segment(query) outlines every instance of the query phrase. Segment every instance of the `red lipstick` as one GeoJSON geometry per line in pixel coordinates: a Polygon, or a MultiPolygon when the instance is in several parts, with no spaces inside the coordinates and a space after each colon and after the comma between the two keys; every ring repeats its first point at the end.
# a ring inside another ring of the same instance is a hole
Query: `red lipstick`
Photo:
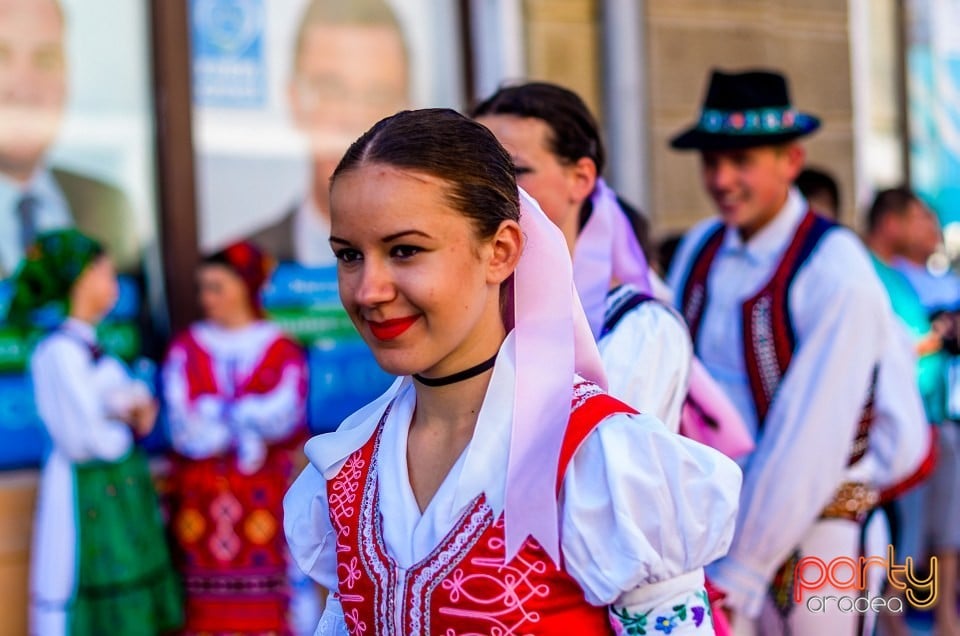
{"type": "Polygon", "coordinates": [[[388,320],[381,322],[367,321],[371,331],[376,338],[380,340],[391,340],[396,338],[403,333],[419,319],[419,315],[415,315],[406,317],[388,320]]]}

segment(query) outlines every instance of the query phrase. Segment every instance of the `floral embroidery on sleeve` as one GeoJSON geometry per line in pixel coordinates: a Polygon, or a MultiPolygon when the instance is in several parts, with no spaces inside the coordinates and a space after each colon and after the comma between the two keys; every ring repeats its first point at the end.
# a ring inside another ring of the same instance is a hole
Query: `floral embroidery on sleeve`
{"type": "Polygon", "coordinates": [[[700,590],[685,602],[666,607],[657,607],[640,614],[627,608],[614,606],[610,608],[612,625],[617,636],[654,636],[655,632],[660,632],[664,635],[670,635],[676,630],[683,632],[697,630],[705,623],[707,631],[712,629],[712,615],[706,591],[700,590]]]}

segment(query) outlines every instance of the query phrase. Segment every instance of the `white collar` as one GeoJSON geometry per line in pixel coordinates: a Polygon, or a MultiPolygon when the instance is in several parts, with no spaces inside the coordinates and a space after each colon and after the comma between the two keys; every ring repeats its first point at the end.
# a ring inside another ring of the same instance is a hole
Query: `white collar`
{"type": "Polygon", "coordinates": [[[61,325],[61,329],[69,332],[80,338],[89,345],[97,345],[96,330],[94,326],[88,323],[73,317],[67,317],[61,325]]]}
{"type": "Polygon", "coordinates": [[[261,351],[282,334],[279,328],[270,322],[260,320],[239,329],[227,329],[208,321],[199,322],[190,329],[198,343],[216,357],[228,357],[244,350],[253,349],[261,351]]]}
{"type": "Polygon", "coordinates": [[[728,226],[722,248],[723,252],[740,252],[758,263],[767,264],[779,258],[793,236],[808,208],[808,204],[796,188],[791,187],[784,205],[772,220],[753,235],[745,244],[737,230],[728,226]]]}
{"type": "MultiPolygon", "coordinates": [[[[452,504],[457,511],[482,493],[486,495],[486,501],[496,516],[503,510],[514,402],[514,387],[516,374],[514,336],[512,331],[502,344],[480,412],[473,436],[464,453],[463,463],[452,504]]],[[[349,456],[364,445],[374,433],[387,407],[395,398],[415,400],[411,377],[401,377],[381,396],[346,419],[335,432],[315,436],[306,443],[305,452],[311,463],[329,480],[335,477],[349,456]]],[[[400,412],[413,413],[412,409],[399,409],[400,412]]],[[[408,423],[397,423],[409,427],[408,423]]]]}

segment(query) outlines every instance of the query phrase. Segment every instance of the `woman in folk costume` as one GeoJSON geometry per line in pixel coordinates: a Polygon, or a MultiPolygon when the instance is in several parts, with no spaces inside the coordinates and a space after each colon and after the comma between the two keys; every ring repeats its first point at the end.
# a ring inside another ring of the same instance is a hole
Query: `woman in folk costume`
{"type": "Polygon", "coordinates": [[[304,351],[274,325],[264,320],[258,295],[269,273],[268,261],[256,247],[242,241],[203,259],[198,271],[199,297],[205,318],[174,339],[163,369],[164,392],[175,459],[173,481],[172,529],[179,548],[179,564],[187,587],[187,634],[290,634],[288,613],[290,593],[288,575],[289,557],[282,534],[282,496],[290,484],[307,430],[305,424],[306,369],[304,351]]]}
{"type": "Polygon", "coordinates": [[[74,230],[60,230],[42,234],[27,254],[16,275],[9,321],[26,326],[34,310],[59,303],[67,318],[37,345],[30,362],[37,408],[52,443],[44,463],[40,481],[31,562],[30,631],[39,636],[121,634],[161,634],[177,627],[182,619],[182,601],[164,536],[161,516],[145,455],[134,442],[151,432],[158,410],[147,386],[131,377],[122,363],[98,349],[95,327],[117,301],[118,286],[112,262],[100,244],[74,230]]]}
{"type": "Polygon", "coordinates": [[[672,431],[678,430],[682,404],[686,394],[693,345],[681,317],[666,305],[654,300],[648,264],[632,224],[640,221],[600,176],[605,164],[605,153],[596,121],[580,97],[563,87],[546,83],[529,83],[502,88],[473,109],[473,117],[489,128],[510,153],[516,167],[517,183],[537,201],[548,218],[561,229],[573,259],[574,281],[592,331],[597,340],[612,395],[645,412],[657,415],[672,431]]]}
{"type": "Polygon", "coordinates": [[[693,355],[691,341],[682,317],[656,298],[671,294],[664,284],[651,273],[635,227],[640,217],[600,177],[605,161],[604,148],[596,121],[581,98],[567,89],[549,83],[530,83],[501,89],[474,108],[473,117],[491,129],[512,156],[516,167],[518,184],[539,202],[546,215],[562,230],[572,256],[576,287],[599,347],[611,394],[644,412],[658,416],[672,431],[679,431],[735,457],[751,448],[743,420],[693,355]]]}
{"type": "Polygon", "coordinates": [[[641,415],[604,392],[605,379],[594,339],[574,290],[569,254],[561,234],[527,194],[518,191],[511,159],[487,128],[447,109],[401,112],[378,123],[350,148],[333,175],[331,243],[337,255],[341,301],[382,368],[402,377],[382,396],[347,419],[336,432],[316,437],[305,446],[310,463],[285,497],[285,532],[298,565],[334,593],[319,626],[318,634],[441,634],[464,633],[607,634],[627,632],[713,633],[701,567],[724,553],[731,534],[740,477],[734,464],[716,451],[670,433],[654,415],[641,415]]]}

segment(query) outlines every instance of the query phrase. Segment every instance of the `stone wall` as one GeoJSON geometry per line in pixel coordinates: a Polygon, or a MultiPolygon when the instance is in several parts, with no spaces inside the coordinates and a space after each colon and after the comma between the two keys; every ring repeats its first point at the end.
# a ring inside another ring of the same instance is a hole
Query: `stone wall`
{"type": "Polygon", "coordinates": [[[550,81],[567,87],[579,94],[595,114],[602,115],[602,82],[600,52],[598,39],[601,26],[599,0],[527,0],[523,3],[526,41],[528,79],[550,81]]]}

